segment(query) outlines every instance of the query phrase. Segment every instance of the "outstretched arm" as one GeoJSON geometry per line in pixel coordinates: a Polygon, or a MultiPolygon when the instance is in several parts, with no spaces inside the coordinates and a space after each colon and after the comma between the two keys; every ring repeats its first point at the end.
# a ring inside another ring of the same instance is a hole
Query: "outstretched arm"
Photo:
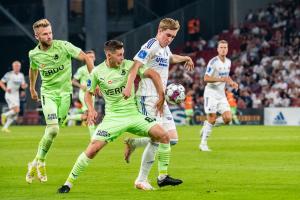
{"type": "Polygon", "coordinates": [[[122,92],[125,99],[129,98],[131,94],[131,90],[133,86],[134,81],[136,77],[138,70],[138,69],[144,64],[139,61],[134,61],[134,63],[130,70],[128,77],[127,83],[123,91],[122,92]]]}
{"type": "Polygon", "coordinates": [[[85,62],[85,63],[87,66],[89,73],[91,73],[94,67],[94,64],[92,60],[91,60],[82,50],[77,58],[79,60],[85,62]]]}
{"type": "Polygon", "coordinates": [[[175,54],[172,54],[170,58],[170,63],[173,64],[184,62],[186,63],[184,65],[186,69],[190,71],[194,69],[194,64],[192,59],[188,56],[183,56],[175,54]]]}
{"type": "Polygon", "coordinates": [[[156,103],[157,113],[155,114],[159,114],[162,115],[163,113],[163,108],[165,99],[164,90],[161,78],[160,76],[155,70],[151,69],[147,69],[144,73],[144,77],[152,79],[153,82],[159,96],[159,98],[157,102],[156,103]]]}
{"type": "Polygon", "coordinates": [[[34,101],[39,101],[38,95],[35,89],[37,77],[38,77],[38,70],[37,70],[30,68],[29,71],[30,88],[30,90],[31,96],[34,101]]]}

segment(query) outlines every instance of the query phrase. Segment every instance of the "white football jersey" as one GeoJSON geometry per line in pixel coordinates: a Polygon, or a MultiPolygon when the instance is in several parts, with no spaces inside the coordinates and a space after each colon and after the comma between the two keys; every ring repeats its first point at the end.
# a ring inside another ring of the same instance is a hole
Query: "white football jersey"
{"type": "MultiPolygon", "coordinates": [[[[169,68],[169,61],[172,54],[168,46],[163,48],[160,45],[156,38],[152,38],[146,43],[142,46],[139,52],[135,55],[134,60],[136,60],[146,65],[160,74],[164,89],[166,88],[168,78],[169,68]]],[[[137,93],[138,96],[158,96],[156,89],[151,79],[149,78],[143,78],[139,84],[139,87],[137,93]]]]}
{"type": "MultiPolygon", "coordinates": [[[[210,60],[207,66],[206,72],[205,75],[206,75],[219,78],[225,77],[229,77],[230,69],[231,65],[231,61],[227,58],[225,56],[225,62],[222,62],[218,56],[216,56],[210,60]]],[[[216,82],[212,83],[207,83],[206,87],[205,88],[205,93],[210,93],[211,95],[220,96],[225,96],[225,82],[216,82]]]]}
{"type": "Polygon", "coordinates": [[[21,84],[25,83],[25,79],[23,73],[19,72],[17,75],[14,71],[10,71],[5,74],[1,80],[2,82],[6,83],[6,87],[10,89],[11,89],[11,93],[19,93],[19,91],[21,84]]]}

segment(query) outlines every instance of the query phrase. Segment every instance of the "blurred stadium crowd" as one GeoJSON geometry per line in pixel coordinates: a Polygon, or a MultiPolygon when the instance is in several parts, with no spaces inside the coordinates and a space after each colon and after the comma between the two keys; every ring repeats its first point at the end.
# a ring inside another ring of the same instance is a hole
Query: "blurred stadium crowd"
{"type": "Polygon", "coordinates": [[[193,93],[193,101],[196,108],[203,108],[203,95],[205,84],[203,81],[207,63],[212,57],[216,55],[216,50],[217,40],[224,39],[229,42],[229,57],[232,61],[231,76],[239,83],[240,89],[237,91],[232,91],[237,99],[237,109],[250,108],[277,107],[300,107],[300,6],[299,1],[285,0],[269,4],[266,8],[255,11],[250,10],[245,17],[244,22],[237,27],[233,27],[215,36],[208,40],[194,36],[182,46],[175,51],[192,56],[196,64],[194,73],[187,72],[182,65],[174,65],[170,71],[169,76],[169,81],[183,84],[188,92],[193,93]]]}

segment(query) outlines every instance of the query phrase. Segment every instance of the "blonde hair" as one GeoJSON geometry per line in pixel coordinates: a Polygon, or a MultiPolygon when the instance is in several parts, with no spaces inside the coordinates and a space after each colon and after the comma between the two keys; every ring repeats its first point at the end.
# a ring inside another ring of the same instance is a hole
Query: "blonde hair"
{"type": "Polygon", "coordinates": [[[222,40],[218,41],[218,46],[221,44],[227,44],[228,46],[228,42],[225,40],[222,40]]]}
{"type": "Polygon", "coordinates": [[[33,24],[33,29],[36,34],[37,29],[41,27],[46,27],[51,26],[51,23],[46,19],[41,19],[37,21],[33,24]]]}
{"type": "Polygon", "coordinates": [[[170,29],[171,30],[178,30],[180,29],[180,25],[178,20],[176,20],[169,18],[165,18],[161,20],[159,24],[159,27],[157,28],[164,30],[170,29]]]}

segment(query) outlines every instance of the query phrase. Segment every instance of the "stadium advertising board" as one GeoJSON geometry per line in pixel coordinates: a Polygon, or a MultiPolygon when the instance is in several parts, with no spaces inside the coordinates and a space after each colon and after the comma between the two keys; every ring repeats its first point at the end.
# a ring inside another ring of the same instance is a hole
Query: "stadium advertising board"
{"type": "MultiPolygon", "coordinates": [[[[242,125],[262,125],[264,121],[264,110],[262,109],[241,109],[243,110],[238,110],[237,116],[239,120],[242,125]]],[[[170,106],[170,110],[173,116],[176,125],[186,125],[186,116],[185,111],[183,108],[175,106],[170,106]]],[[[199,109],[194,109],[194,113],[193,124],[198,125],[202,125],[206,118],[205,112],[199,109]]]]}
{"type": "Polygon", "coordinates": [[[300,125],[300,108],[265,108],[264,111],[264,125],[268,125],[285,126],[295,126],[300,125]]]}

